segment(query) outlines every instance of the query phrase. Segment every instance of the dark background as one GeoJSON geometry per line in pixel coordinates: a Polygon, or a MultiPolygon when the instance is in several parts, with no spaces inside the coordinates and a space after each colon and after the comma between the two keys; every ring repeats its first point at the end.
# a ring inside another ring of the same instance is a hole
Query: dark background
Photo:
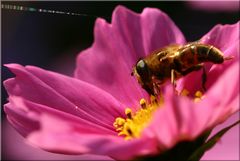
{"type": "MultiPolygon", "coordinates": [[[[67,11],[85,14],[90,16],[75,16],[45,13],[1,9],[1,14],[1,38],[2,42],[1,46],[2,60],[2,64],[9,63],[18,63],[24,65],[35,65],[50,70],[62,73],[71,76],[75,67],[75,59],[78,53],[85,48],[90,47],[93,41],[93,28],[96,17],[102,17],[110,23],[112,12],[117,5],[121,4],[134,11],[140,13],[146,7],[151,7],[158,8],[167,13],[184,34],[188,41],[193,41],[198,39],[208,32],[211,28],[217,24],[232,24],[239,21],[239,11],[227,12],[214,12],[202,10],[197,10],[192,8],[189,3],[185,2],[101,2],[59,2],[53,1],[51,2],[2,2],[2,4],[8,4],[17,5],[54,10],[67,11]]],[[[2,66],[2,81],[13,76],[6,68],[2,66]]],[[[2,105],[6,102],[7,94],[2,86],[2,105]]],[[[4,159],[8,159],[8,157],[4,155],[4,147],[3,150],[2,155],[4,159]]],[[[2,120],[6,118],[2,111],[2,120]]]]}

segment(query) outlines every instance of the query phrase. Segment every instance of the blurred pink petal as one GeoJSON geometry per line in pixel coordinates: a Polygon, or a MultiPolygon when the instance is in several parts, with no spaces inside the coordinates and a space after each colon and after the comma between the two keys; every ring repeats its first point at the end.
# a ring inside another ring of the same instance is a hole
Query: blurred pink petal
{"type": "Polygon", "coordinates": [[[8,120],[13,126],[21,135],[26,136],[30,133],[34,131],[39,129],[40,127],[40,125],[38,121],[38,119],[36,116],[35,118],[30,116],[25,112],[18,108],[19,107],[13,104],[8,103],[4,105],[5,109],[4,109],[7,114],[8,114],[7,116],[8,120]]]}
{"type": "Polygon", "coordinates": [[[27,144],[26,140],[15,131],[5,119],[2,123],[2,136],[4,139],[2,140],[2,144],[4,148],[2,148],[2,160],[20,160],[18,159],[25,160],[113,160],[108,157],[104,156],[90,155],[66,155],[53,153],[47,152],[41,149],[32,146],[28,144],[27,144]]]}
{"type": "Polygon", "coordinates": [[[189,6],[195,9],[211,12],[235,12],[239,11],[239,0],[230,0],[213,1],[209,1],[204,0],[200,1],[189,1],[187,2],[189,6]]]}
{"type": "MultiPolygon", "coordinates": [[[[239,144],[240,140],[239,135],[240,135],[239,130],[240,126],[239,125],[237,126],[232,128],[229,132],[224,135],[216,145],[216,146],[205,153],[205,155],[200,159],[205,160],[238,160],[240,159],[239,154],[239,144]]],[[[213,131],[212,134],[214,134],[216,133],[225,127],[229,126],[230,125],[240,119],[239,116],[240,113],[238,112],[237,112],[226,121],[222,124],[218,125],[213,131]]]]}

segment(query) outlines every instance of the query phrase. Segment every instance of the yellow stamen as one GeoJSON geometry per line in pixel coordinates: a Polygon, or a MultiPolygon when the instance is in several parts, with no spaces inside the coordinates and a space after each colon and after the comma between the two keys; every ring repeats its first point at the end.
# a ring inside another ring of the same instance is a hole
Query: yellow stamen
{"type": "Polygon", "coordinates": [[[203,96],[202,92],[201,91],[197,91],[195,94],[195,97],[199,97],[199,98],[203,96]]]}
{"type": "Polygon", "coordinates": [[[128,119],[132,119],[132,110],[130,108],[126,108],[125,111],[125,115],[126,115],[128,119]]]}
{"type": "Polygon", "coordinates": [[[146,109],[147,104],[146,106],[146,100],[145,99],[141,99],[140,102],[141,107],[144,109],[146,109]]]}
{"type": "Polygon", "coordinates": [[[160,107],[159,104],[158,100],[155,96],[151,96],[150,98],[150,102],[152,103],[146,103],[148,102],[144,99],[141,99],[139,103],[140,103],[140,107],[138,111],[134,113],[132,111],[130,108],[126,108],[125,111],[126,118],[124,119],[120,117],[116,118],[114,124],[113,124],[116,130],[116,131],[120,132],[117,134],[120,136],[124,136],[126,141],[127,140],[134,138],[140,137],[142,130],[147,126],[151,119],[153,114],[156,110],[156,109],[160,107]]]}
{"type": "Polygon", "coordinates": [[[158,101],[156,97],[152,95],[150,97],[151,104],[154,105],[158,105],[158,101]]]}
{"type": "Polygon", "coordinates": [[[188,96],[189,92],[188,90],[184,89],[183,89],[180,94],[182,96],[188,96]]]}
{"type": "MultiPolygon", "coordinates": [[[[139,102],[139,107],[138,111],[134,112],[129,108],[126,108],[125,111],[126,118],[117,117],[114,122],[113,125],[116,130],[117,131],[119,136],[123,136],[125,140],[129,140],[131,139],[140,137],[143,130],[144,130],[151,120],[154,112],[159,108],[160,108],[164,101],[163,95],[160,93],[161,94],[157,97],[156,97],[152,95],[150,97],[150,101],[146,101],[146,100],[142,98],[139,102]]],[[[194,102],[198,102],[202,100],[204,96],[202,92],[198,91],[194,94],[194,98],[192,98],[194,102]]],[[[184,96],[188,96],[190,92],[188,90],[184,89],[178,95],[184,96]]]]}
{"type": "Polygon", "coordinates": [[[197,91],[195,94],[194,102],[196,103],[201,101],[204,97],[203,93],[201,91],[197,91]]]}

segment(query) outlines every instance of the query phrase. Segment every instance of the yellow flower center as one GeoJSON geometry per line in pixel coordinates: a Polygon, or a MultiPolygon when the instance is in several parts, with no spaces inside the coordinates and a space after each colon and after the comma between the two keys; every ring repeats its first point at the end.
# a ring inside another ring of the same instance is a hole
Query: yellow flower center
{"type": "MultiPolygon", "coordinates": [[[[143,130],[149,123],[151,121],[153,114],[157,109],[161,107],[164,102],[163,100],[163,96],[161,94],[157,99],[156,97],[151,95],[150,97],[150,101],[149,102],[142,98],[139,103],[140,109],[139,107],[138,111],[133,112],[131,108],[126,108],[125,111],[126,118],[118,117],[116,118],[114,123],[113,124],[113,125],[118,133],[119,136],[124,136],[125,140],[129,140],[133,138],[137,138],[140,137],[143,130]]],[[[203,96],[202,92],[198,91],[195,94],[193,101],[195,102],[199,102],[204,96],[203,96]]],[[[190,93],[185,89],[180,92],[180,95],[185,96],[186,96],[190,93]]]]}

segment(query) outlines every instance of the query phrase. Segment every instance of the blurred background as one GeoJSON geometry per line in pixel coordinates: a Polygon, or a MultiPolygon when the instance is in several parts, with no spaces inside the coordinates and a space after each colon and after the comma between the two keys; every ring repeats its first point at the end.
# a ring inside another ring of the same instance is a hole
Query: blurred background
{"type": "MultiPolygon", "coordinates": [[[[117,5],[123,5],[132,10],[139,13],[146,7],[151,7],[158,8],[167,13],[184,34],[188,41],[194,41],[199,39],[217,24],[232,24],[239,21],[239,1],[196,1],[186,2],[182,1],[168,2],[139,2],[82,2],[78,1],[72,2],[15,2],[11,1],[7,2],[1,1],[2,6],[6,4],[45,9],[79,13],[87,15],[88,16],[76,16],[57,14],[36,12],[1,9],[1,52],[2,56],[1,75],[2,82],[13,75],[2,65],[8,63],[18,63],[24,65],[32,65],[67,75],[72,76],[75,66],[75,59],[78,53],[84,49],[90,47],[93,41],[93,30],[96,17],[102,17],[111,23],[111,18],[112,12],[117,5]]],[[[68,156],[48,153],[25,144],[23,138],[16,133],[6,120],[3,110],[1,110],[2,120],[2,160],[55,160],[74,160],[72,159],[85,160],[96,159],[95,156],[68,156]]],[[[204,160],[239,160],[239,127],[235,127],[227,133],[219,144],[212,150],[205,154],[204,160]]],[[[2,106],[7,102],[7,95],[5,90],[2,86],[1,99],[2,106]]],[[[225,123],[219,127],[228,125],[239,117],[239,113],[237,113],[225,123]]],[[[99,157],[98,160],[105,160],[110,158],[104,157],[99,157]]]]}

